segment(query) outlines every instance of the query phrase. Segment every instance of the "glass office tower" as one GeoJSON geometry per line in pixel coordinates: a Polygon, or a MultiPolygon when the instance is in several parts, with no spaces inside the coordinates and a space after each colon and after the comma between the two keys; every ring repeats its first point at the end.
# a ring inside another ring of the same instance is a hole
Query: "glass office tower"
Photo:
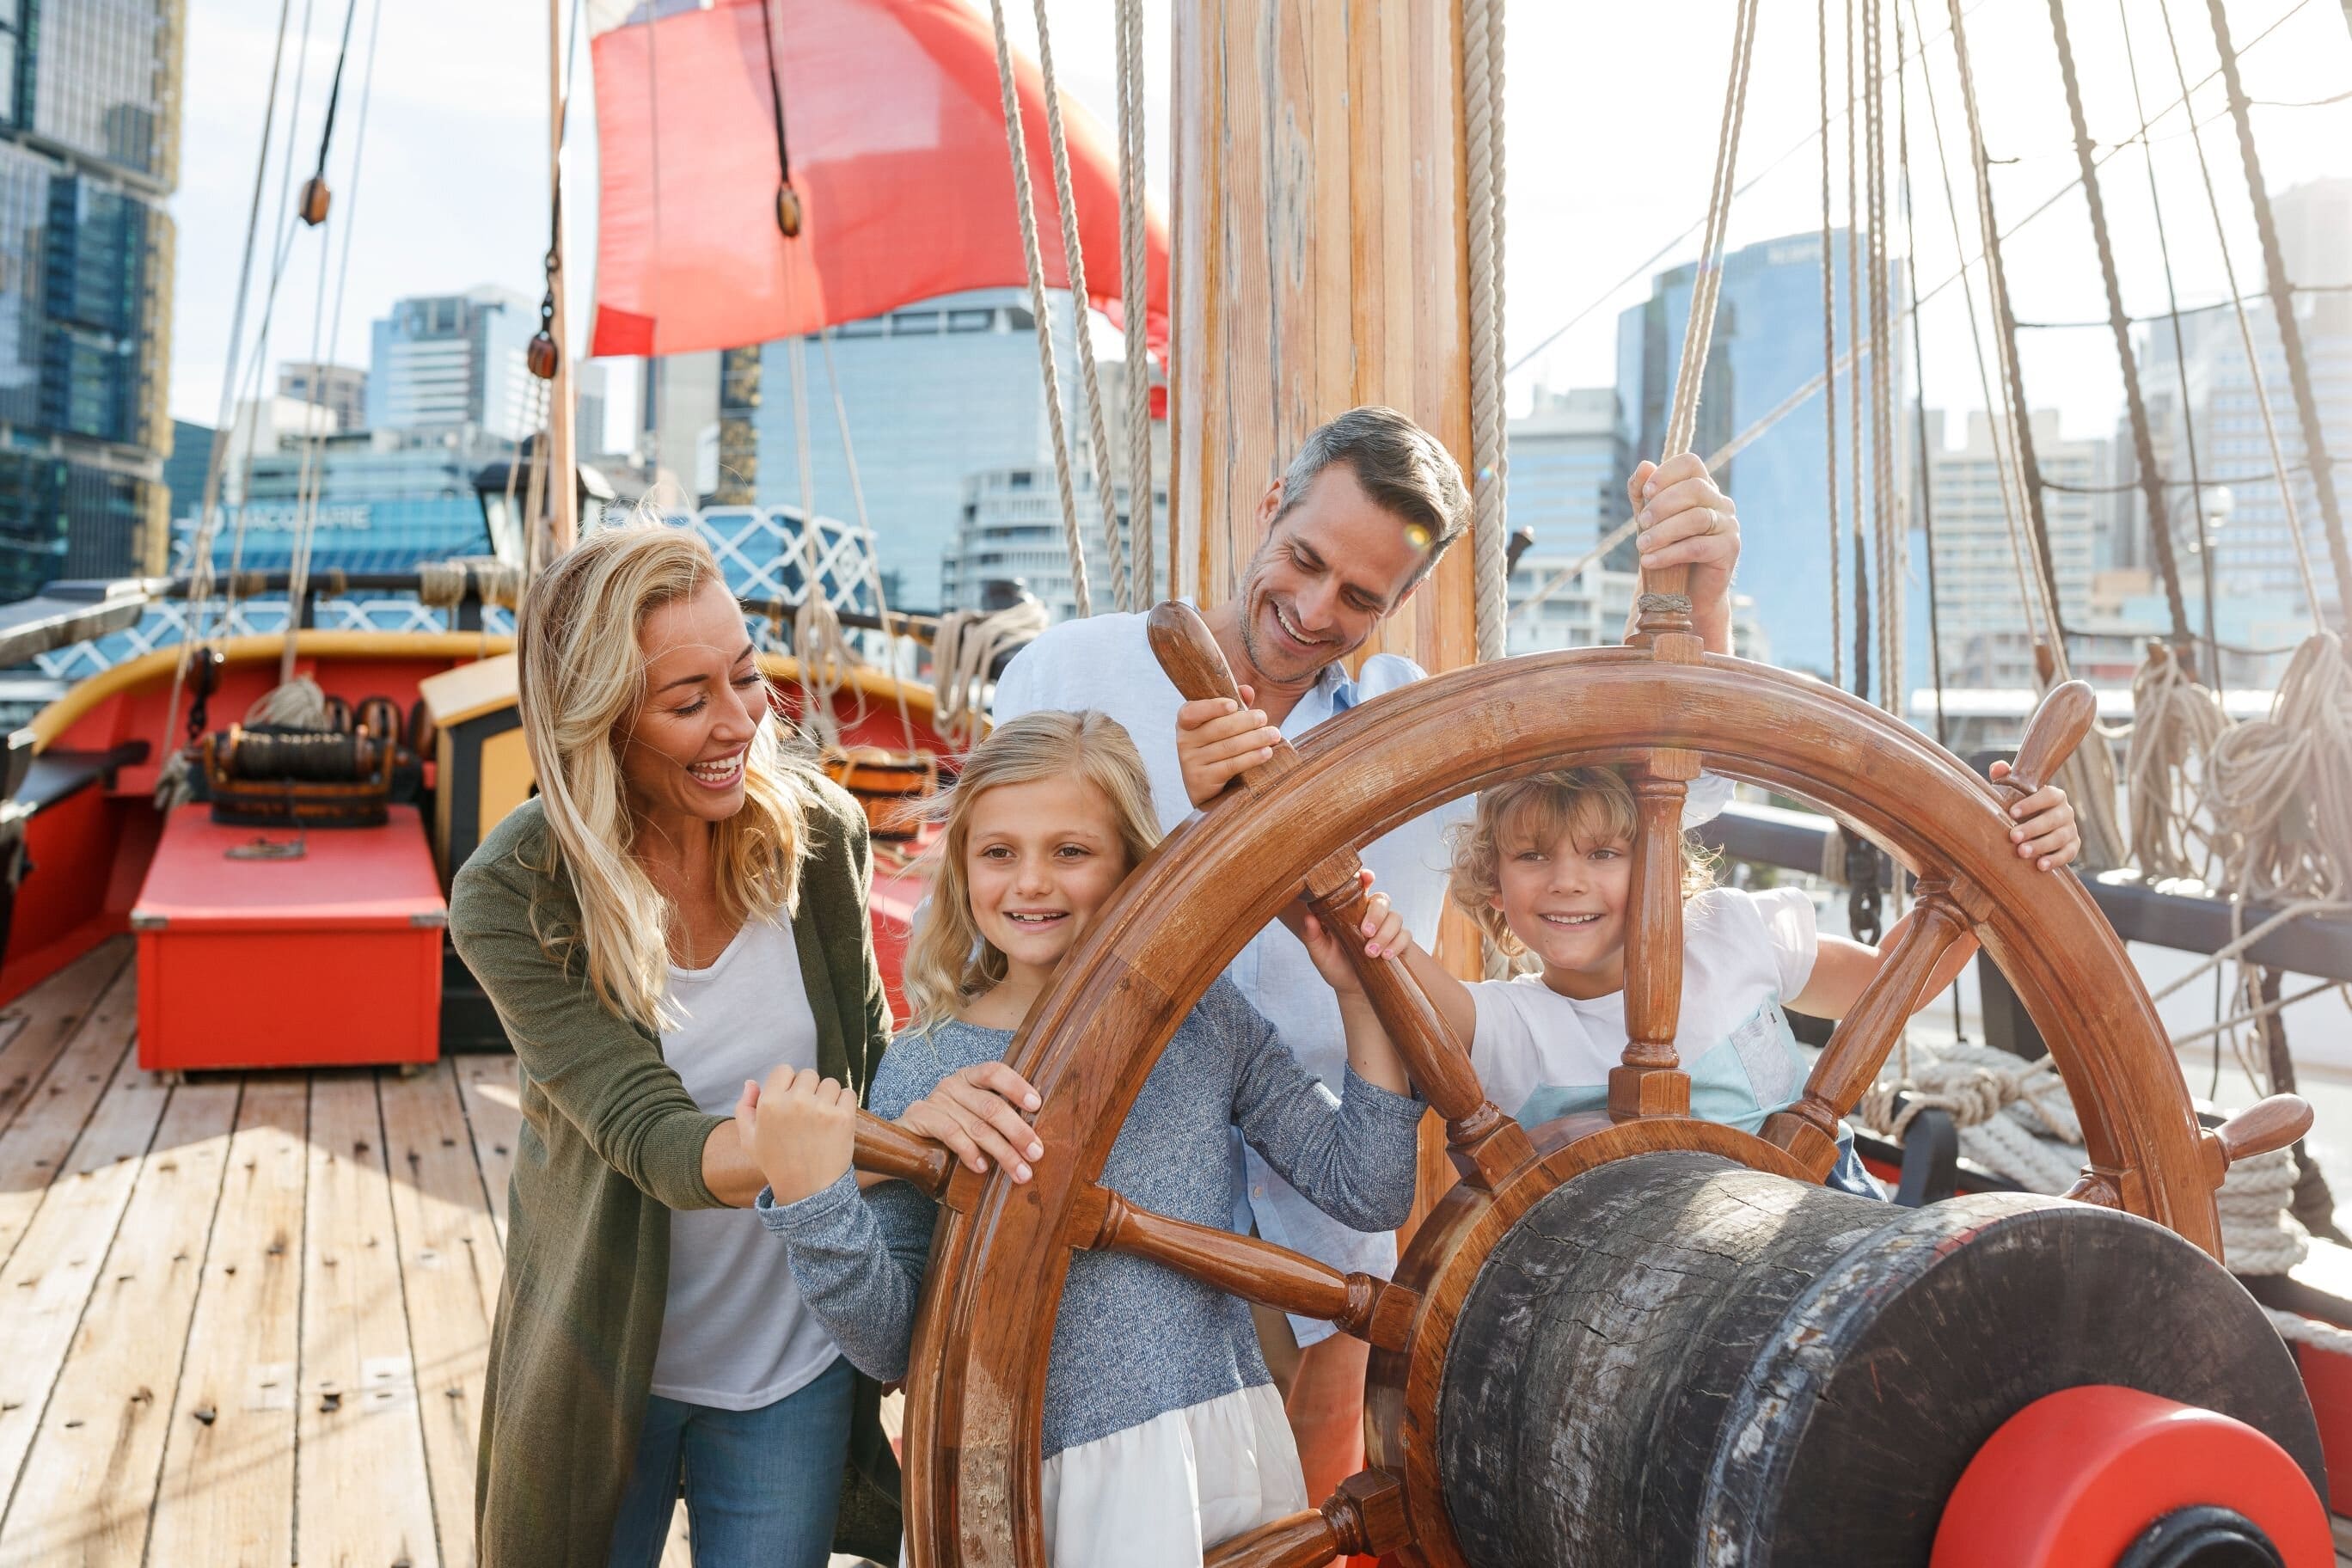
{"type": "Polygon", "coordinates": [[[168,545],[168,501],[161,473],[173,437],[166,405],[173,229],[161,205],[176,182],[182,7],[169,0],[0,0],[0,601],[22,597],[53,578],[163,570],[168,545]]]}

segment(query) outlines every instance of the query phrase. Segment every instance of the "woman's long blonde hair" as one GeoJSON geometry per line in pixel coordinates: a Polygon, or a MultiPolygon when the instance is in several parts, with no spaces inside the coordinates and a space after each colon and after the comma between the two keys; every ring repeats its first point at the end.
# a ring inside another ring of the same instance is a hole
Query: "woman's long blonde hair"
{"type": "MultiPolygon", "coordinates": [[[[544,929],[533,910],[534,933],[548,952],[567,962],[578,951],[597,997],[614,1013],[656,1029],[665,1026],[670,908],[630,852],[638,828],[626,796],[620,760],[625,727],[643,701],[646,663],[637,635],[647,615],[724,579],[709,546],[690,530],[649,521],[601,529],[552,563],[530,588],[518,616],[519,707],[523,733],[551,838],[545,875],[567,879],[580,907],[578,931],[544,929]]],[[[730,923],[791,911],[806,843],[803,788],[771,712],[757,727],[745,757],[745,805],[714,828],[719,902],[730,923]]]]}
{"type": "MultiPolygon", "coordinates": [[[[1505,954],[1515,957],[1527,950],[1494,901],[1499,890],[1499,867],[1505,857],[1528,845],[1550,845],[1566,830],[1589,842],[1633,841],[1638,817],[1633,791],[1622,773],[1612,767],[1592,766],[1558,770],[1517,780],[1481,793],[1473,821],[1448,829],[1452,856],[1449,892],[1454,901],[1505,954]]],[[[1684,865],[1683,895],[1686,899],[1714,885],[1714,858],[1690,834],[1681,837],[1684,865]]]]}
{"type": "Polygon", "coordinates": [[[1099,711],[1040,710],[1003,721],[969,754],[955,784],[932,809],[945,827],[932,854],[929,905],[907,948],[901,976],[916,1034],[923,1034],[1003,980],[1008,970],[1003,953],[984,940],[971,913],[965,862],[972,805],[992,788],[1075,775],[1087,780],[1110,802],[1130,872],[1161,837],[1147,770],[1130,736],[1121,725],[1099,711]]]}

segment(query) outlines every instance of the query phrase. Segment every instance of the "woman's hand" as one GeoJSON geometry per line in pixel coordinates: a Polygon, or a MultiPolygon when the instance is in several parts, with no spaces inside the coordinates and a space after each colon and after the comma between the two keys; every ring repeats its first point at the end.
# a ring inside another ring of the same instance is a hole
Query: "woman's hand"
{"type": "Polygon", "coordinates": [[[970,1169],[985,1174],[991,1162],[1011,1173],[1016,1183],[1025,1183],[1033,1176],[1029,1162],[1041,1158],[1045,1151],[1025,1119],[1043,1103],[1036,1091],[1019,1075],[1002,1062],[987,1062],[957,1070],[896,1120],[898,1126],[940,1142],[970,1169]]]}
{"type": "Polygon", "coordinates": [[[855,1090],[810,1068],[777,1068],[763,1086],[748,1079],[735,1111],[740,1135],[748,1136],[750,1152],[781,1206],[825,1190],[852,1166],[858,1106],[855,1090]]]}
{"type": "MultiPolygon", "coordinates": [[[[2074,861],[2080,851],[2081,843],[2074,810],[2063,789],[2055,784],[2047,784],[2007,807],[2013,823],[2009,836],[2020,857],[2037,858],[2040,870],[2051,871],[2074,861]]],[[[1989,776],[1996,784],[2010,776],[2010,763],[1998,760],[1990,764],[1989,776]]]]}

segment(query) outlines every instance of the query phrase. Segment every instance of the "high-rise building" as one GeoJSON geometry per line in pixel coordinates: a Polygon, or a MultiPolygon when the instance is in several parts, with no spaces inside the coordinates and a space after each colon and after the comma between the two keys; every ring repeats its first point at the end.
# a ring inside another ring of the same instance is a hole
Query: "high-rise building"
{"type": "MultiPolygon", "coordinates": [[[[1825,595],[1829,579],[1826,441],[1820,397],[1816,392],[1716,469],[1716,477],[1737,504],[1744,540],[1739,578],[1761,606],[1764,628],[1779,658],[1793,668],[1830,670],[1831,652],[1825,595]]],[[[1695,448],[1703,456],[1715,453],[1774,411],[1823,371],[1821,237],[1806,234],[1760,241],[1727,255],[1702,386],[1695,448]]],[[[1662,444],[1696,268],[1688,264],[1654,277],[1652,297],[1619,316],[1617,389],[1629,456],[1634,462],[1656,457],[1662,444]]],[[[1855,452],[1843,432],[1857,382],[1867,391],[1871,368],[1867,355],[1838,379],[1841,510],[1849,534],[1855,452]]],[[[1848,236],[1841,230],[1832,236],[1837,351],[1843,356],[1852,348],[1846,330],[1848,236]]],[[[1907,339],[1897,334],[1889,379],[1898,400],[1907,400],[1907,339]]],[[[1901,261],[1889,261],[1888,286],[1895,312],[1907,309],[1907,282],[1901,261]]],[[[1897,419],[1898,474],[1909,423],[1897,419]]],[[[1516,459],[1511,479],[1515,516],[1519,485],[1516,459]]],[[[1870,462],[1869,433],[1865,426],[1859,458],[1870,462]]]]}
{"type": "MultiPolygon", "coordinates": [[[[1056,621],[1076,616],[1076,602],[1066,536],[1054,469],[1047,467],[993,469],[973,474],[965,480],[956,530],[941,563],[941,605],[950,609],[984,607],[991,583],[1019,583],[1041,601],[1056,621]]],[[[1076,486],[1076,500],[1093,607],[1098,611],[1113,607],[1099,507],[1090,477],[1076,486]]],[[[1113,490],[1121,529],[1129,525],[1129,493],[1122,483],[1113,490]]],[[[1165,560],[1155,560],[1155,578],[1165,582],[1165,560]]],[[[1157,509],[1165,511],[1165,488],[1156,495],[1157,509]]]]}
{"type": "MultiPolygon", "coordinates": [[[[2266,296],[2247,302],[2248,321],[2262,371],[2260,399],[2234,310],[2226,305],[2180,313],[2179,345],[2168,318],[2141,325],[2134,333],[2157,466],[2162,476],[2175,554],[2185,579],[2197,574],[2200,493],[2214,550],[2213,580],[2217,598],[2245,595],[2307,601],[2262,413],[2266,402],[2291,480],[2294,510],[2326,615],[2339,624],[2342,617],[2315,483],[2307,469],[2305,436],[2275,318],[2266,296]]],[[[2340,506],[2352,511],[2352,295],[2336,290],[2352,282],[2352,180],[2336,179],[2297,185],[2273,199],[2280,243],[2297,295],[2296,320],[2340,506]]],[[[2156,563],[2144,502],[2135,484],[2120,500],[2116,566],[2152,568],[2156,563]]],[[[2117,456],[2124,481],[2136,481],[2137,466],[2126,429],[2117,456]]],[[[2191,626],[2202,628],[2201,583],[2187,605],[2191,626]]]]}
{"type": "Polygon", "coordinates": [[[170,540],[162,468],[172,444],[167,374],[174,230],[162,204],[176,184],[184,7],[177,0],[57,0],[38,6],[0,0],[0,602],[24,596],[57,575],[109,575],[163,568],[170,540]]]}
{"type": "Polygon", "coordinates": [[[354,431],[366,427],[367,372],[362,368],[310,362],[286,362],[279,366],[278,395],[326,408],[335,420],[335,430],[354,431]]]}
{"type": "MultiPolygon", "coordinates": [[[[998,470],[1035,472],[1048,500],[1055,496],[1052,449],[1031,310],[1025,289],[1000,289],[947,296],[835,328],[829,353],[813,340],[803,350],[813,502],[819,512],[850,516],[854,500],[835,396],[844,413],[881,566],[907,584],[908,596],[928,599],[960,527],[971,476],[998,470]]],[[[802,500],[789,342],[765,347],[756,411],[756,493],[761,504],[800,505],[802,500]]],[[[1074,458],[1082,449],[1087,422],[1080,414],[1069,295],[1056,292],[1051,300],[1074,458]]],[[[1110,400],[1115,379],[1105,374],[1104,396],[1110,400]]],[[[719,420],[715,374],[710,419],[719,420]]]]}
{"type": "MultiPolygon", "coordinates": [[[[709,500],[717,488],[717,447],[720,417],[721,353],[714,351],[645,359],[639,406],[640,448],[665,481],[656,488],[667,492],[664,504],[688,510],[709,500]]],[[[770,504],[797,504],[797,496],[780,501],[762,496],[770,504]]]]}
{"type": "Polygon", "coordinates": [[[485,285],[462,294],[413,298],[396,301],[389,315],[373,322],[371,367],[366,384],[366,428],[419,430],[472,426],[498,437],[519,442],[537,427],[543,415],[544,384],[529,374],[527,346],[539,329],[536,306],[517,293],[485,285]]]}
{"type": "MultiPolygon", "coordinates": [[[[1938,640],[1947,687],[2032,688],[2036,683],[2032,614],[2020,573],[2021,552],[2033,550],[2027,520],[2010,516],[1989,421],[1981,411],[1968,412],[1965,446],[1946,448],[1944,412],[1929,410],[1927,447],[1938,640]]],[[[2104,489],[2112,482],[2112,443],[2105,437],[2063,438],[2055,409],[2032,415],[2036,457],[2044,482],[2044,513],[2061,612],[2073,626],[2089,618],[2104,489]]]]}
{"type": "Polygon", "coordinates": [[[1585,388],[1556,394],[1538,386],[1529,414],[1508,422],[1508,515],[1512,529],[1533,528],[1536,550],[1549,556],[1572,557],[1588,551],[1631,513],[1624,485],[1631,467],[1617,395],[1613,388],[1585,388]]]}
{"type": "Polygon", "coordinates": [[[163,480],[168,498],[168,514],[175,525],[181,519],[195,517],[200,510],[210,462],[215,428],[187,421],[173,420],[173,450],[163,469],[163,480]]]}
{"type": "MultiPolygon", "coordinates": [[[[421,562],[490,552],[491,545],[475,479],[486,467],[513,456],[513,445],[474,427],[461,426],[414,430],[381,429],[320,435],[314,443],[295,435],[255,451],[250,464],[251,490],[243,506],[226,505],[213,548],[215,567],[226,570],[233,558],[244,571],[284,571],[290,565],[300,530],[310,528],[312,573],[408,571],[421,562]]],[[[183,552],[193,542],[194,506],[180,507],[183,552]]]]}
{"type": "Polygon", "coordinates": [[[605,451],[609,378],[607,366],[593,360],[576,361],[572,373],[575,411],[574,450],[586,454],[598,454],[605,451]]]}

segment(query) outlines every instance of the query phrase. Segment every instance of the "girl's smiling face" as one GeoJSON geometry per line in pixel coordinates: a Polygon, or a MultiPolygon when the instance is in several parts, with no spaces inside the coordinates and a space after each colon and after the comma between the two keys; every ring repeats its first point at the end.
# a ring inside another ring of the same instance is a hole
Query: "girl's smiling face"
{"type": "Polygon", "coordinates": [[[1539,836],[1511,836],[1499,846],[1494,903],[1515,937],[1542,962],[1544,984],[1563,994],[1586,1000],[1622,989],[1625,918],[1632,868],[1631,844],[1621,836],[1592,830],[1594,825],[1572,818],[1547,841],[1539,836]]]}
{"type": "Polygon", "coordinates": [[[1112,802],[1083,776],[1075,773],[989,788],[970,805],[962,863],[973,921],[982,936],[1008,960],[1007,980],[1043,983],[1069,952],[1130,869],[1112,802]]]}

